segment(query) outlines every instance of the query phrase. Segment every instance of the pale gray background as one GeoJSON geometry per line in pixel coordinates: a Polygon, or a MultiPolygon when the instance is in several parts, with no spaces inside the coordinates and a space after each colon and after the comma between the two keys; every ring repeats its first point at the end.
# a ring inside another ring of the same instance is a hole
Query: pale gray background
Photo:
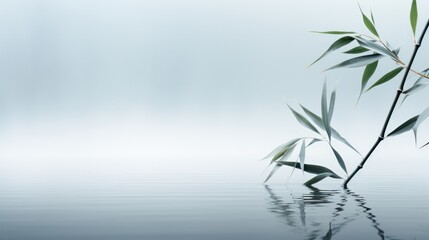
{"type": "MultiPolygon", "coordinates": [[[[159,178],[172,176],[204,178],[212,174],[233,174],[238,177],[246,176],[262,181],[265,164],[257,161],[276,146],[294,137],[311,134],[298,124],[285,106],[282,96],[295,107],[298,101],[318,112],[322,81],[327,75],[330,88],[338,87],[338,102],[333,123],[360,151],[365,152],[376,138],[396,90],[399,78],[386,85],[385,91],[376,89],[363,96],[359,105],[355,108],[362,69],[321,72],[343,59],[341,55],[332,55],[310,69],[306,67],[325,50],[336,37],[308,33],[312,30],[352,30],[366,32],[356,1],[348,0],[304,1],[260,1],[238,0],[196,1],[156,0],[151,1],[111,0],[46,1],[38,0],[2,0],[0,4],[0,118],[0,180],[16,184],[84,182],[95,181],[98,177],[139,176],[159,178]]],[[[373,10],[381,36],[393,45],[402,47],[401,57],[408,62],[413,42],[409,21],[410,1],[367,0],[359,2],[365,11],[373,10]]],[[[409,174],[429,166],[428,149],[416,151],[411,133],[384,143],[375,154],[366,172],[382,170],[396,176],[400,173],[409,174]]],[[[395,125],[422,111],[428,103],[427,89],[405,103],[391,122],[395,125]]],[[[339,171],[333,156],[321,146],[313,149],[308,158],[309,162],[324,163],[339,171]]],[[[429,37],[422,46],[415,69],[428,68],[429,37]]],[[[427,1],[419,1],[420,17],[418,33],[429,16],[427,1]]],[[[360,157],[340,146],[350,169],[358,163],[360,157]]],[[[429,141],[429,123],[422,127],[421,140],[429,141]]],[[[388,70],[396,66],[387,60],[379,68],[388,70]]]]}

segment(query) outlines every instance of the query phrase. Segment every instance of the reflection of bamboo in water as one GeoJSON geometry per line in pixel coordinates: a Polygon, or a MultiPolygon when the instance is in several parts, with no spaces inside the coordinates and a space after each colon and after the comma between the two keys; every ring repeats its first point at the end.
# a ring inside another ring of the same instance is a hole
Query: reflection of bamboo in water
{"type": "Polygon", "coordinates": [[[297,207],[299,210],[299,216],[301,220],[301,224],[305,229],[307,225],[305,207],[308,205],[318,205],[334,203],[333,197],[340,194],[340,200],[335,204],[336,206],[332,214],[332,219],[329,224],[328,232],[322,232],[323,223],[312,223],[312,226],[317,228],[308,233],[307,240],[320,239],[322,233],[325,233],[321,239],[328,240],[330,239],[336,234],[342,230],[349,223],[359,218],[360,213],[356,213],[351,216],[346,216],[339,220],[340,215],[344,212],[345,208],[349,203],[348,199],[350,198],[356,202],[358,207],[362,208],[362,212],[371,223],[371,226],[375,228],[377,232],[377,236],[383,239],[398,240],[389,236],[385,236],[384,230],[381,229],[381,226],[376,217],[371,211],[372,209],[368,207],[365,198],[349,190],[341,191],[323,191],[313,187],[309,188],[311,190],[308,194],[304,194],[300,197],[295,197],[292,195],[293,202],[286,202],[280,197],[274,193],[274,191],[267,186],[265,186],[271,200],[270,202],[273,207],[269,207],[269,211],[280,215],[286,222],[286,224],[294,228],[298,228],[299,227],[296,220],[297,207]]]}

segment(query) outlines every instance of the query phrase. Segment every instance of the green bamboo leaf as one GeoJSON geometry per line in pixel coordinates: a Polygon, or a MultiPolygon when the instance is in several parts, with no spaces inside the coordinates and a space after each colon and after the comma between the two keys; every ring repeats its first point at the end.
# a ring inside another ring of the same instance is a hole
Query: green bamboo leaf
{"type": "Polygon", "coordinates": [[[332,136],[339,141],[343,143],[353,150],[357,153],[362,156],[360,152],[353,147],[346,139],[339,134],[336,130],[332,128],[332,136]]]}
{"type": "Polygon", "coordinates": [[[364,38],[356,36],[355,38],[360,46],[361,46],[368,49],[385,56],[393,59],[396,61],[398,60],[398,56],[396,51],[398,51],[399,50],[390,51],[392,50],[388,49],[383,45],[381,45],[374,41],[364,39],[364,38]]]}
{"type": "Polygon", "coordinates": [[[336,95],[336,90],[334,89],[335,90],[331,93],[329,109],[329,113],[328,114],[329,118],[328,120],[330,126],[331,124],[331,122],[333,115],[335,105],[336,95]]]}
{"type": "Polygon", "coordinates": [[[359,5],[360,10],[362,15],[363,21],[368,30],[376,36],[379,37],[378,33],[374,25],[369,18],[365,15],[359,5]]]}
{"type": "MultiPolygon", "coordinates": [[[[305,150],[306,146],[305,144],[305,140],[303,140],[303,143],[302,141],[299,157],[301,166],[305,166],[305,150]]],[[[304,171],[302,168],[302,172],[304,173],[304,171]]]]}
{"type": "Polygon", "coordinates": [[[383,58],[383,55],[376,53],[377,54],[366,55],[353,58],[340,63],[332,67],[325,70],[326,71],[334,69],[347,67],[348,68],[353,68],[365,66],[379,60],[379,59],[383,58]]]}
{"type": "Polygon", "coordinates": [[[279,161],[285,161],[290,157],[294,150],[297,145],[298,144],[293,144],[295,145],[290,146],[278,160],[279,161]]]}
{"type": "MultiPolygon", "coordinates": [[[[426,87],[429,83],[425,77],[421,76],[415,81],[415,82],[412,87],[411,87],[401,93],[405,95],[410,95],[426,87]]],[[[422,71],[421,74],[426,75],[428,74],[429,68],[422,71]]]]}
{"type": "Polygon", "coordinates": [[[420,147],[420,149],[425,147],[429,145],[429,142],[425,144],[420,147]]]}
{"type": "Polygon", "coordinates": [[[370,50],[361,46],[356,46],[358,47],[355,47],[343,53],[348,54],[358,54],[369,51],[370,50]]]}
{"type": "Polygon", "coordinates": [[[273,168],[272,170],[265,180],[264,183],[266,183],[274,174],[282,165],[280,164],[276,164],[273,168]]]}
{"type": "Polygon", "coordinates": [[[362,77],[361,88],[361,89],[358,100],[358,102],[368,82],[375,72],[377,68],[378,64],[378,61],[376,61],[372,63],[368,65],[367,65],[365,69],[362,77]]]}
{"type": "Polygon", "coordinates": [[[415,139],[415,143],[417,144],[417,132],[419,127],[423,122],[424,121],[429,117],[429,107],[428,107],[419,115],[416,122],[413,127],[413,131],[415,139]]]}
{"type": "Polygon", "coordinates": [[[319,174],[312,178],[303,184],[306,186],[311,186],[316,183],[326,178],[327,177],[329,177],[333,174],[329,173],[323,173],[319,174]]]}
{"type": "Polygon", "coordinates": [[[343,37],[334,42],[322,55],[311,64],[310,63],[309,67],[313,65],[327,55],[332,52],[350,43],[355,40],[354,38],[349,36],[344,36],[346,37],[343,37]]]}
{"type": "Polygon", "coordinates": [[[315,138],[305,147],[308,147],[318,142],[324,141],[321,139],[315,138]]]}
{"type": "Polygon", "coordinates": [[[345,164],[343,159],[340,154],[339,154],[337,150],[336,150],[331,146],[332,151],[333,151],[338,163],[339,163],[340,167],[347,173],[346,165],[345,164]]]}
{"type": "MultiPolygon", "coordinates": [[[[301,105],[300,105],[303,110],[306,114],[306,115],[310,117],[310,118],[316,125],[322,129],[324,129],[324,125],[321,117],[320,117],[308,109],[301,105]]],[[[332,137],[340,141],[349,147],[353,150],[360,155],[361,155],[345,138],[340,135],[336,129],[331,127],[332,133],[332,137]]]]}
{"type": "Polygon", "coordinates": [[[410,19],[411,27],[413,32],[413,36],[415,37],[416,27],[417,26],[418,12],[417,7],[416,0],[413,0],[410,12],[410,19]]]}
{"type": "Polygon", "coordinates": [[[372,10],[371,11],[371,19],[373,24],[375,25],[375,21],[372,10]]]}
{"type": "Polygon", "coordinates": [[[319,134],[320,134],[318,130],[307,120],[304,116],[297,112],[288,105],[288,106],[299,123],[311,130],[319,134]]]}
{"type": "Polygon", "coordinates": [[[420,115],[418,115],[411,118],[402,124],[390,133],[389,133],[387,137],[389,137],[401,134],[410,130],[413,128],[419,116],[420,115]]]}
{"type": "Polygon", "coordinates": [[[261,159],[262,160],[269,159],[273,157],[280,152],[283,151],[296,143],[300,140],[302,139],[300,138],[295,138],[286,143],[282,144],[277,147],[271,152],[268,155],[261,159]]]}
{"type": "Polygon", "coordinates": [[[313,33],[325,34],[334,35],[341,35],[352,34],[356,34],[356,32],[346,31],[310,31],[313,33]]]}
{"type": "Polygon", "coordinates": [[[420,83],[417,83],[413,85],[413,86],[408,89],[404,91],[403,92],[404,95],[409,96],[423,89],[429,85],[429,82],[424,82],[420,83]]]}
{"type": "Polygon", "coordinates": [[[331,130],[329,120],[329,115],[327,103],[327,92],[326,79],[323,86],[321,102],[321,105],[322,119],[324,127],[325,130],[328,136],[329,141],[331,141],[331,130]]]}
{"type": "Polygon", "coordinates": [[[399,74],[403,69],[403,67],[399,67],[387,73],[376,82],[364,92],[367,92],[373,88],[380,85],[385,83],[389,81],[399,74]]]}
{"type": "MultiPolygon", "coordinates": [[[[304,171],[313,174],[330,173],[333,175],[330,177],[334,178],[338,178],[336,179],[342,178],[336,174],[331,170],[325,167],[317,165],[309,164],[305,164],[304,167],[304,171]]],[[[277,163],[286,166],[288,166],[296,168],[301,169],[300,163],[291,162],[285,161],[281,161],[277,163]]]]}

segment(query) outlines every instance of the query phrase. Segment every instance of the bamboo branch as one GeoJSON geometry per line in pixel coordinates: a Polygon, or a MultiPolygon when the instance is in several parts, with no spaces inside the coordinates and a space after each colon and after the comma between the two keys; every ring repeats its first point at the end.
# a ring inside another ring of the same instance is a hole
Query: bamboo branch
{"type": "Polygon", "coordinates": [[[385,133],[393,113],[395,109],[400,96],[402,94],[404,86],[413,63],[424,37],[429,26],[429,20],[428,20],[423,30],[418,42],[416,44],[412,55],[403,77],[396,94],[388,114],[384,123],[383,127],[379,136],[373,146],[365,156],[361,162],[348,178],[343,182],[343,188],[347,188],[347,185],[350,181],[356,174],[360,170],[361,170],[366,162],[377,147],[385,138],[385,133]]]}

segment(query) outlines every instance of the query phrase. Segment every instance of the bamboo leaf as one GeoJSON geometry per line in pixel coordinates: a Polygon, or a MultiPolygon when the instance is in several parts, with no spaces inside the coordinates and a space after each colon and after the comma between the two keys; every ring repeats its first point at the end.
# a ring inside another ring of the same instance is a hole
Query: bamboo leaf
{"type": "Polygon", "coordinates": [[[375,25],[375,21],[372,10],[371,13],[371,19],[373,24],[375,25]]]}
{"type": "Polygon", "coordinates": [[[399,74],[403,69],[402,67],[399,67],[387,73],[376,82],[370,87],[365,91],[367,92],[373,88],[380,85],[385,83],[389,81],[399,74]]]}
{"type": "Polygon", "coordinates": [[[369,51],[370,50],[361,46],[356,46],[358,47],[355,47],[343,53],[348,54],[357,54],[369,51]]]}
{"type": "Polygon", "coordinates": [[[333,151],[338,163],[339,163],[340,167],[347,173],[346,165],[345,164],[343,159],[340,154],[339,154],[337,150],[336,150],[331,146],[332,151],[333,151]]]}
{"type": "Polygon", "coordinates": [[[319,174],[312,178],[303,184],[306,186],[310,186],[326,178],[327,177],[329,177],[333,174],[329,173],[323,173],[319,174]]]}
{"type": "Polygon", "coordinates": [[[313,65],[327,55],[332,52],[350,43],[355,40],[354,38],[349,36],[344,36],[346,37],[343,37],[334,42],[322,55],[311,64],[308,66],[312,66],[313,65]]]}
{"type": "Polygon", "coordinates": [[[327,103],[327,92],[326,79],[323,86],[321,102],[321,106],[322,118],[324,128],[328,136],[329,141],[331,141],[331,130],[329,120],[329,115],[327,103]]]}
{"type": "Polygon", "coordinates": [[[290,146],[284,153],[280,159],[277,161],[285,161],[290,157],[294,150],[297,145],[298,144],[293,144],[295,145],[290,146]]]}
{"type": "MultiPolygon", "coordinates": [[[[305,144],[305,140],[303,140],[300,151],[299,157],[301,166],[305,166],[305,150],[306,146],[305,144]]],[[[302,172],[304,173],[304,171],[302,168],[302,172]]]]}
{"type": "Polygon", "coordinates": [[[414,126],[419,116],[420,115],[418,115],[411,118],[402,124],[390,133],[389,133],[387,137],[389,137],[401,134],[412,129],[414,126]]]}
{"type": "Polygon", "coordinates": [[[274,174],[282,165],[280,164],[276,164],[270,173],[265,180],[264,183],[266,183],[274,174]]]}
{"type": "Polygon", "coordinates": [[[298,142],[302,138],[295,138],[286,143],[282,144],[277,147],[271,152],[268,155],[261,159],[262,160],[273,158],[274,156],[280,152],[281,152],[298,142]]]}
{"type": "Polygon", "coordinates": [[[419,127],[422,123],[424,121],[429,117],[429,107],[428,107],[419,115],[416,121],[416,122],[413,127],[413,131],[415,139],[415,143],[417,144],[417,132],[419,127]]]}
{"type": "Polygon", "coordinates": [[[311,130],[319,134],[320,134],[318,130],[307,120],[304,116],[297,112],[288,105],[288,106],[299,123],[311,130]]]}
{"type": "Polygon", "coordinates": [[[417,7],[416,0],[413,0],[410,12],[410,19],[411,27],[413,32],[413,36],[415,37],[416,27],[417,26],[418,12],[417,7]]]}
{"type": "MultiPolygon", "coordinates": [[[[325,167],[318,165],[309,164],[305,164],[304,167],[304,171],[309,173],[316,174],[326,173],[330,173],[332,174],[331,177],[334,178],[342,178],[336,174],[331,170],[325,167]]],[[[285,161],[281,161],[277,163],[286,166],[288,166],[296,168],[301,169],[300,163],[291,162],[285,161]]]]}
{"type": "Polygon", "coordinates": [[[308,147],[314,144],[315,143],[322,141],[322,139],[315,138],[306,146],[308,147]]]}
{"type": "Polygon", "coordinates": [[[343,143],[353,150],[360,155],[362,154],[354,148],[347,140],[343,137],[334,129],[332,129],[332,136],[339,141],[343,143]]]}
{"type": "Polygon", "coordinates": [[[363,12],[361,8],[360,7],[359,5],[360,10],[362,15],[363,21],[368,30],[376,36],[379,37],[378,33],[374,25],[369,19],[363,12]]]}
{"type": "Polygon", "coordinates": [[[312,31],[310,32],[322,34],[337,35],[355,34],[356,34],[355,32],[347,31],[312,31]]]}
{"type": "Polygon", "coordinates": [[[423,83],[419,83],[415,84],[411,87],[403,92],[403,94],[409,96],[423,89],[429,85],[429,82],[425,82],[423,83]]]}
{"type": "Polygon", "coordinates": [[[328,113],[329,118],[328,121],[330,126],[331,124],[331,122],[334,110],[336,97],[336,90],[334,89],[335,90],[331,93],[329,109],[329,115],[328,113]]]}
{"type": "Polygon", "coordinates": [[[368,49],[380,54],[391,58],[395,60],[398,60],[398,56],[396,52],[388,49],[386,47],[376,43],[376,42],[364,39],[365,38],[358,37],[356,36],[355,38],[359,44],[361,46],[368,49]]]}
{"type": "Polygon", "coordinates": [[[324,130],[324,125],[321,117],[317,115],[308,109],[306,108],[302,105],[300,105],[303,110],[308,117],[320,128],[324,130]]]}
{"type": "MultiPolygon", "coordinates": [[[[402,92],[404,95],[408,95],[408,96],[426,87],[429,83],[426,78],[425,78],[422,76],[420,76],[415,82],[412,87],[402,92]]],[[[426,75],[428,74],[429,68],[422,71],[421,74],[426,75]]]]}
{"type": "MultiPolygon", "coordinates": [[[[317,126],[323,129],[324,129],[322,118],[317,115],[308,109],[301,105],[300,105],[303,110],[317,126]]],[[[345,138],[340,135],[337,130],[331,127],[332,133],[332,137],[340,141],[349,147],[353,150],[360,155],[361,155],[345,138]]]]}
{"type": "Polygon", "coordinates": [[[367,65],[365,69],[362,77],[361,88],[361,89],[358,100],[358,102],[368,82],[375,72],[377,68],[378,64],[378,61],[376,61],[372,63],[368,65],[367,65]]]}
{"type": "Polygon", "coordinates": [[[345,67],[349,68],[353,68],[365,66],[374,62],[384,57],[383,56],[383,55],[376,53],[377,54],[366,55],[353,58],[342,62],[336,65],[325,70],[326,71],[339,68],[345,68],[345,67]]]}

